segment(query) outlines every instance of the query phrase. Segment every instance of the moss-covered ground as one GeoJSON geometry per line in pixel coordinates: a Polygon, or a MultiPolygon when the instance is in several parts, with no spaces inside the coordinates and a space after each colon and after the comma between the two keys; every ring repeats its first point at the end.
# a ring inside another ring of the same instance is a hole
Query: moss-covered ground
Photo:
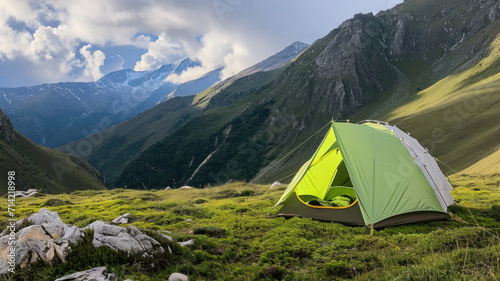
{"type": "MultiPolygon", "coordinates": [[[[173,255],[167,253],[148,262],[136,257],[125,257],[107,249],[96,250],[89,246],[91,241],[87,239],[70,254],[71,263],[40,264],[29,270],[20,268],[11,280],[53,280],[72,271],[78,271],[97,266],[106,266],[122,280],[129,278],[133,280],[167,280],[171,272],[181,272],[188,275],[191,280],[421,280],[500,280],[500,175],[486,176],[455,175],[450,178],[460,195],[454,194],[456,205],[451,208],[454,220],[413,224],[379,229],[371,237],[367,228],[315,221],[307,218],[284,219],[265,216],[284,191],[284,187],[270,190],[268,186],[241,183],[234,183],[205,189],[142,191],[121,189],[102,191],[77,191],[70,194],[48,195],[32,198],[18,198],[16,212],[19,218],[26,217],[44,207],[58,212],[64,222],[83,227],[96,220],[109,221],[127,212],[132,213],[132,224],[157,238],[163,245],[172,247],[173,255]],[[187,249],[159,238],[158,231],[170,231],[177,241],[195,240],[195,246],[187,249]]],[[[7,211],[2,207],[2,215],[7,211]]]]}

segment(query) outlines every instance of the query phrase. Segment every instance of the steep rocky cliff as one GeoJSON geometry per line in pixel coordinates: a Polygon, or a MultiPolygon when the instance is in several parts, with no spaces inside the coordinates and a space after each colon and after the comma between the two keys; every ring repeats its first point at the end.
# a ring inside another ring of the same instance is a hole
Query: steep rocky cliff
{"type": "Polygon", "coordinates": [[[1,109],[0,110],[0,138],[10,143],[14,142],[16,139],[13,126],[9,118],[5,115],[1,109]]]}

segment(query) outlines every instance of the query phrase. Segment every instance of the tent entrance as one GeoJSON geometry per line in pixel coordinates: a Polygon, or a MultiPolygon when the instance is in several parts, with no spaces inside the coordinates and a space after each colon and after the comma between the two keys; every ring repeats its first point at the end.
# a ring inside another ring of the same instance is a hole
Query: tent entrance
{"type": "Polygon", "coordinates": [[[315,162],[311,164],[305,177],[299,183],[295,191],[298,198],[302,203],[314,208],[348,208],[356,204],[357,198],[348,172],[339,148],[335,147],[328,150],[315,162]]]}

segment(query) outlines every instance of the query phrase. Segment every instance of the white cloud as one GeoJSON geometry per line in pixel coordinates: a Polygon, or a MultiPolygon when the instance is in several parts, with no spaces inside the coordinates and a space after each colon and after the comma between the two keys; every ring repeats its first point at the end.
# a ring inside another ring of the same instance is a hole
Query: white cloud
{"type": "Polygon", "coordinates": [[[89,44],[80,49],[80,53],[85,59],[83,66],[84,67],[81,79],[81,81],[95,81],[102,77],[103,73],[100,71],[100,67],[104,64],[105,55],[101,50],[97,50],[91,53],[89,49],[91,49],[93,45],[89,44]]]}
{"type": "MultiPolygon", "coordinates": [[[[0,8],[0,60],[7,61],[6,65],[16,61],[29,68],[26,73],[33,76],[26,79],[35,82],[76,81],[94,79],[100,76],[103,70],[109,71],[121,66],[118,59],[113,61],[114,65],[101,67],[103,63],[112,63],[105,59],[106,48],[117,46],[132,46],[146,51],[135,65],[136,70],[152,69],[185,56],[201,62],[201,66],[192,68],[177,76],[169,77],[174,81],[188,81],[220,66],[226,66],[221,77],[226,78],[274,53],[297,39],[309,42],[324,35],[338,23],[360,11],[358,7],[374,10],[376,6],[382,8],[402,0],[353,0],[346,4],[340,4],[335,1],[319,0],[312,4],[304,0],[268,1],[219,0],[215,1],[197,0],[105,0],[1,0],[0,8]],[[95,52],[90,52],[90,48],[81,48],[90,44],[95,52]],[[346,15],[339,15],[341,10],[346,15]]],[[[107,56],[116,58],[117,53],[107,56]]]]}
{"type": "Polygon", "coordinates": [[[141,60],[137,62],[134,69],[137,71],[142,71],[147,70],[154,69],[164,64],[171,63],[171,62],[186,56],[183,49],[180,44],[169,41],[166,34],[162,33],[156,41],[147,43],[148,52],[142,55],[141,60]]]}

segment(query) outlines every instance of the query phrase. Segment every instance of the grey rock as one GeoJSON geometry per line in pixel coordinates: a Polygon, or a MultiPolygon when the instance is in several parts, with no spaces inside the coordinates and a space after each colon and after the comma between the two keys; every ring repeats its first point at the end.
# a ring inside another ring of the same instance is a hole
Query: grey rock
{"type": "Polygon", "coordinates": [[[126,213],[121,216],[114,219],[111,223],[116,224],[125,224],[129,223],[131,214],[130,213],[126,213]]]}
{"type": "MultiPolygon", "coordinates": [[[[49,211],[48,209],[42,208],[39,212],[34,214],[27,219],[35,224],[19,229],[25,223],[21,220],[16,223],[15,239],[17,248],[16,249],[15,263],[22,268],[24,268],[37,261],[42,260],[47,262],[52,260],[57,257],[64,261],[71,250],[70,244],[76,244],[81,240],[84,234],[78,227],[63,223],[57,213],[49,211]]],[[[0,274],[6,273],[9,267],[7,257],[9,250],[8,242],[10,237],[10,230],[2,232],[7,235],[0,237],[0,274]]]]}
{"type": "Polygon", "coordinates": [[[35,195],[40,193],[40,191],[36,189],[30,189],[26,191],[16,191],[15,194],[16,197],[31,197],[35,195]]]}
{"type": "Polygon", "coordinates": [[[270,186],[270,189],[276,188],[282,186],[284,186],[284,184],[280,183],[282,182],[276,181],[270,186]]]}
{"type": "Polygon", "coordinates": [[[36,213],[32,215],[28,218],[28,222],[29,221],[36,225],[39,225],[47,223],[64,224],[57,213],[58,212],[52,212],[45,208],[42,208],[36,213]]]}
{"type": "Polygon", "coordinates": [[[127,225],[127,230],[131,235],[136,236],[140,234],[142,234],[142,232],[134,226],[130,225],[128,227],[127,225]]]}
{"type": "Polygon", "coordinates": [[[101,221],[96,221],[84,228],[89,228],[94,230],[93,246],[97,247],[106,246],[114,250],[125,252],[129,254],[134,253],[144,253],[153,254],[159,252],[161,253],[165,251],[159,242],[144,234],[132,225],[127,228],[109,224],[101,221]]]}
{"type": "Polygon", "coordinates": [[[167,239],[172,242],[173,242],[173,238],[164,234],[160,233],[162,237],[167,239]]]}
{"type": "MultiPolygon", "coordinates": [[[[14,227],[15,232],[19,231],[23,225],[24,223],[24,219],[22,219],[15,222],[14,227]]],[[[2,236],[6,235],[11,232],[11,229],[7,227],[0,233],[0,237],[4,237],[2,236]]]]}
{"type": "Polygon", "coordinates": [[[193,220],[191,219],[186,219],[186,222],[193,222],[193,220]]]}
{"type": "Polygon", "coordinates": [[[179,273],[173,273],[169,276],[168,281],[189,281],[188,275],[187,277],[186,275],[179,273]]]}
{"type": "Polygon", "coordinates": [[[178,242],[179,245],[183,247],[188,246],[193,246],[195,244],[194,240],[190,239],[190,240],[182,242],[178,242]]]}
{"type": "Polygon", "coordinates": [[[79,242],[84,236],[84,232],[80,230],[77,226],[70,226],[72,227],[67,227],[65,230],[63,237],[62,237],[57,240],[65,241],[71,244],[75,244],[79,242]]]}
{"type": "Polygon", "coordinates": [[[107,268],[105,267],[96,267],[98,268],[93,268],[89,270],[78,272],[58,278],[54,281],[116,281],[119,279],[113,274],[108,272],[107,268]]]}

